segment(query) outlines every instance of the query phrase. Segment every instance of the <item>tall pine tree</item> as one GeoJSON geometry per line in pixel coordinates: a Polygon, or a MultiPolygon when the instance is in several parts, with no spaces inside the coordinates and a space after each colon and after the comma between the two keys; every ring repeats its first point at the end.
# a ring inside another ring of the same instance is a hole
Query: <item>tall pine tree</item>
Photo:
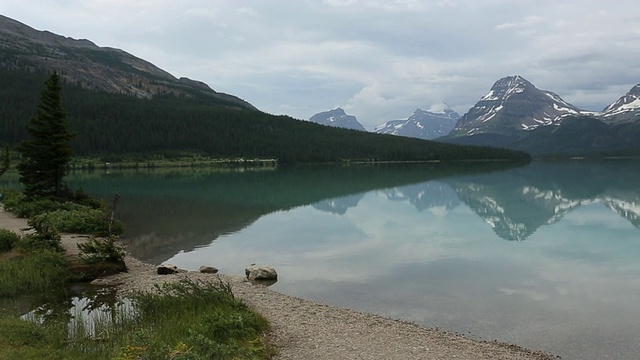
{"type": "Polygon", "coordinates": [[[69,141],[73,136],[68,129],[65,110],[62,108],[60,94],[61,89],[59,77],[55,71],[45,83],[45,87],[41,93],[40,102],[37,107],[35,116],[29,119],[26,126],[29,137],[17,147],[22,156],[21,162],[16,166],[20,175],[20,180],[24,187],[24,193],[29,197],[48,197],[63,198],[69,195],[69,191],[63,180],[68,164],[72,158],[72,149],[69,141]]]}

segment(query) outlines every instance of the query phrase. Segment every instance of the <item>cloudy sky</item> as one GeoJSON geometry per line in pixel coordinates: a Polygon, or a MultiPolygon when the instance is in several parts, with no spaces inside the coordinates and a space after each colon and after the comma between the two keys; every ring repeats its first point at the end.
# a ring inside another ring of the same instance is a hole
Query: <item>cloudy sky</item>
{"type": "Polygon", "coordinates": [[[264,111],[307,119],[316,113],[341,106],[369,129],[388,120],[406,118],[417,108],[428,109],[434,104],[445,102],[462,115],[485,94],[496,80],[507,75],[521,74],[539,88],[554,91],[570,103],[587,110],[600,110],[640,82],[640,3],[636,0],[427,0],[227,0],[48,0],[0,1],[0,13],[40,30],[48,30],[61,35],[89,39],[99,45],[119,48],[150,61],[178,77],[184,76],[206,82],[215,90],[230,93],[245,99],[264,111]]]}

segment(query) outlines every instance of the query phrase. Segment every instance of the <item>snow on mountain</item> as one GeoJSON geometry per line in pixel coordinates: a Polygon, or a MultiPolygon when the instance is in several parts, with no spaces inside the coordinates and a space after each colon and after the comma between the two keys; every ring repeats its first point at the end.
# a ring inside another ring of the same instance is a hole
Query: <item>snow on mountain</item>
{"type": "Polygon", "coordinates": [[[342,108],[337,108],[335,109],[318,113],[312,116],[309,121],[328,126],[338,127],[357,130],[366,131],[363,125],[359,123],[356,117],[351,115],[347,115],[342,108]]]}
{"type": "Polygon", "coordinates": [[[626,219],[635,226],[640,228],[640,199],[636,197],[635,199],[622,199],[609,196],[604,198],[604,204],[610,209],[626,219]]]}
{"type": "Polygon", "coordinates": [[[405,120],[392,120],[378,126],[374,130],[375,133],[388,134],[426,139],[432,139],[447,135],[453,128],[457,120],[460,116],[446,104],[437,104],[430,107],[429,111],[425,111],[421,109],[417,109],[410,117],[405,120]]]}
{"type": "Polygon", "coordinates": [[[628,91],[625,95],[621,97],[615,102],[604,108],[601,114],[603,121],[616,124],[620,123],[640,121],[640,84],[637,84],[628,91]]]}
{"type": "Polygon", "coordinates": [[[480,99],[476,105],[460,118],[451,134],[455,136],[465,136],[483,133],[493,133],[511,135],[523,131],[530,131],[542,126],[546,126],[559,123],[563,118],[573,115],[586,115],[587,113],[566,102],[559,96],[552,92],[538,89],[531,83],[519,75],[501,78],[495,83],[487,94],[480,99]]]}

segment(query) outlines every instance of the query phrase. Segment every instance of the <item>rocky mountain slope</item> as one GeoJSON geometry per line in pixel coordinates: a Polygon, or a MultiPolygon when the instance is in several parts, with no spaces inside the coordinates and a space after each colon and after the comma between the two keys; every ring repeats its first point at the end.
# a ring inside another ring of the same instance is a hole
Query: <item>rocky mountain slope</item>
{"type": "Polygon", "coordinates": [[[64,80],[88,89],[135,96],[142,98],[151,98],[157,95],[172,94],[191,97],[208,97],[212,103],[234,107],[254,109],[251,104],[235,96],[214,91],[204,83],[186,78],[177,78],[147,61],[136,57],[120,49],[101,47],[86,39],[79,40],[54,34],[48,31],[40,31],[7,17],[0,15],[0,66],[8,69],[38,71],[58,71],[64,80]]]}
{"type": "Polygon", "coordinates": [[[626,95],[599,112],[581,110],[570,104],[553,92],[538,89],[532,84],[521,76],[508,76],[497,81],[486,95],[482,97],[478,103],[462,116],[451,133],[439,140],[453,143],[496,146],[527,151],[535,155],[562,154],[615,153],[640,151],[640,86],[633,87],[626,95]]]}
{"type": "Polygon", "coordinates": [[[626,94],[613,103],[603,109],[602,113],[600,115],[601,120],[607,123],[614,124],[618,124],[640,122],[640,84],[637,84],[629,90],[626,94]]]}
{"type": "Polygon", "coordinates": [[[460,118],[451,134],[453,136],[464,136],[485,133],[493,133],[509,135],[517,134],[522,131],[526,131],[557,123],[567,116],[584,114],[584,112],[565,101],[553,92],[538,89],[523,77],[517,75],[502,78],[495,83],[487,94],[480,99],[476,105],[460,118]]]}
{"type": "Polygon", "coordinates": [[[362,131],[366,131],[363,125],[359,123],[356,117],[351,115],[347,115],[342,108],[337,108],[335,109],[318,113],[312,116],[309,121],[328,126],[338,127],[342,128],[358,130],[362,131]]]}
{"type": "Polygon", "coordinates": [[[433,106],[427,111],[420,109],[416,109],[414,113],[408,118],[404,120],[392,120],[378,126],[374,130],[375,133],[388,134],[426,139],[434,139],[448,134],[454,127],[460,115],[454,111],[446,104],[439,104],[433,106]]]}

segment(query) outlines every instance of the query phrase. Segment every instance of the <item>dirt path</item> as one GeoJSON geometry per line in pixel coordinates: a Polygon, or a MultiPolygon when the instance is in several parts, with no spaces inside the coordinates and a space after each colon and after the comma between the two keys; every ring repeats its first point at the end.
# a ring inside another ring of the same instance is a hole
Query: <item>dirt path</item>
{"type": "MultiPolygon", "coordinates": [[[[553,356],[512,345],[494,342],[482,342],[439,330],[429,329],[413,324],[347,309],[342,309],[285,295],[248,282],[244,277],[236,276],[203,274],[196,272],[184,272],[173,275],[156,275],[155,266],[127,257],[128,272],[93,281],[98,284],[118,286],[122,294],[137,290],[152,290],[154,284],[188,278],[198,281],[217,281],[221,279],[232,284],[234,294],[268,319],[272,328],[269,335],[273,344],[279,349],[279,354],[273,359],[290,360],[328,360],[347,359],[370,360],[397,360],[414,359],[418,360],[457,359],[489,360],[494,359],[536,360],[557,359],[553,356]]],[[[0,208],[0,227],[21,233],[26,226],[25,219],[19,219],[0,208]]],[[[63,246],[71,257],[77,251],[76,243],[87,238],[65,233],[62,237],[63,246]]]]}

